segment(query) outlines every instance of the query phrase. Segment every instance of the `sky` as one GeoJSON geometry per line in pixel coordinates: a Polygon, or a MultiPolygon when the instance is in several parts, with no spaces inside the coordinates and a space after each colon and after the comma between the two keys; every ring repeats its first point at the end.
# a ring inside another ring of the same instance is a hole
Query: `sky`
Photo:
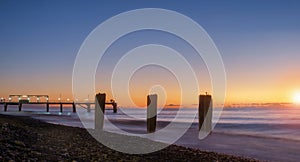
{"type": "MultiPolygon", "coordinates": [[[[7,98],[9,94],[48,94],[53,101],[61,95],[63,99],[72,98],[72,73],[76,56],[81,45],[92,30],[104,21],[111,17],[126,11],[143,8],[161,8],[176,11],[189,17],[202,26],[214,41],[220,52],[224,63],[227,81],[226,103],[292,102],[294,93],[300,92],[300,2],[279,0],[265,1],[188,1],[139,1],[62,1],[54,0],[30,1],[0,0],[0,77],[0,97],[7,98]]],[[[193,51],[187,43],[173,35],[158,31],[139,31],[125,36],[116,41],[108,50],[99,64],[96,75],[96,90],[107,93],[111,98],[109,75],[118,59],[129,49],[149,43],[158,43],[177,49],[192,65],[199,81],[200,93],[211,92],[211,85],[207,69],[201,58],[197,58],[193,51]]],[[[130,95],[134,103],[139,106],[144,106],[146,95],[153,86],[158,84],[164,87],[165,92],[160,87],[153,87],[159,93],[167,93],[166,104],[178,104],[180,99],[179,84],[169,71],[160,67],[147,66],[136,72],[130,83],[130,95]]],[[[132,106],[119,96],[120,105],[132,106]]],[[[192,105],[196,102],[192,100],[185,105],[192,105]]],[[[86,96],[92,100],[93,94],[86,96]]]]}

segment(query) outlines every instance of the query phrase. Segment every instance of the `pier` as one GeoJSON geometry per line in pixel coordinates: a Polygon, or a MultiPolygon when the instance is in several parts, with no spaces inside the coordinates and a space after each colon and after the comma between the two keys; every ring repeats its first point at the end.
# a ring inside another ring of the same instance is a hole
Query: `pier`
{"type": "MultiPolygon", "coordinates": [[[[63,106],[68,106],[69,104],[72,108],[72,110],[75,114],[76,112],[76,105],[78,105],[82,107],[87,109],[88,112],[92,111],[91,110],[91,105],[93,105],[96,103],[94,102],[80,102],[68,101],[61,101],[61,98],[58,99],[58,101],[49,101],[49,96],[47,95],[9,95],[9,97],[8,101],[1,99],[0,104],[4,106],[4,109],[5,113],[8,109],[8,106],[11,105],[17,105],[19,111],[22,111],[22,106],[25,105],[45,105],[46,111],[47,112],[49,112],[51,104],[52,105],[59,105],[60,109],[60,112],[63,112],[63,106]],[[12,101],[13,96],[18,98],[18,101],[12,101]],[[31,101],[32,97],[35,97],[36,99],[35,101],[31,101]],[[40,98],[46,98],[44,99],[46,100],[41,102],[40,98]]],[[[117,103],[113,100],[111,98],[110,102],[105,102],[106,105],[111,105],[113,108],[113,112],[116,113],[117,113],[117,103]]]]}
{"type": "Polygon", "coordinates": [[[76,111],[76,104],[73,102],[0,102],[0,105],[4,105],[4,111],[6,112],[8,110],[8,106],[11,105],[16,105],[18,106],[18,110],[21,111],[22,111],[22,106],[26,104],[27,105],[45,105],[46,107],[46,111],[49,112],[49,109],[50,105],[60,105],[60,112],[63,112],[63,105],[71,105],[73,109],[74,114],[76,111]]]}

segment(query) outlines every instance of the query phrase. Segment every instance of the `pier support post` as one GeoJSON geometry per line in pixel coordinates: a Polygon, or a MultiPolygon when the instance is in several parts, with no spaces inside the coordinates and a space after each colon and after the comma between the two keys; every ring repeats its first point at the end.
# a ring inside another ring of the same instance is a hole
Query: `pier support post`
{"type": "Polygon", "coordinates": [[[73,113],[76,113],[76,106],[74,102],[73,101],[72,107],[73,105],[73,113]]]}
{"type": "Polygon", "coordinates": [[[113,113],[117,113],[117,103],[115,102],[113,102],[112,106],[113,104],[113,113]]]}
{"type": "Polygon", "coordinates": [[[60,112],[63,112],[63,105],[64,104],[60,103],[60,112]]]}
{"type": "Polygon", "coordinates": [[[6,113],[8,105],[7,103],[4,103],[4,110],[6,113]]]}
{"type": "Polygon", "coordinates": [[[212,130],[212,100],[211,95],[207,95],[207,94],[205,95],[200,95],[199,98],[199,107],[198,111],[199,117],[199,129],[200,131],[202,127],[202,131],[204,131],[208,133],[212,130]]]}
{"type": "Polygon", "coordinates": [[[19,103],[18,106],[20,112],[22,109],[22,103],[19,103]]]}
{"type": "Polygon", "coordinates": [[[157,95],[155,94],[151,95],[148,95],[147,98],[147,131],[148,133],[152,133],[155,132],[156,128],[157,109],[157,95]]]}
{"type": "Polygon", "coordinates": [[[49,103],[46,103],[46,111],[49,112],[49,103]]]}
{"type": "Polygon", "coordinates": [[[96,94],[95,99],[95,129],[97,130],[101,130],[103,129],[104,121],[105,105],[106,98],[106,94],[104,92],[103,94],[99,93],[100,94],[96,94]]]}
{"type": "Polygon", "coordinates": [[[87,112],[91,112],[91,104],[89,102],[87,105],[87,112]]]}

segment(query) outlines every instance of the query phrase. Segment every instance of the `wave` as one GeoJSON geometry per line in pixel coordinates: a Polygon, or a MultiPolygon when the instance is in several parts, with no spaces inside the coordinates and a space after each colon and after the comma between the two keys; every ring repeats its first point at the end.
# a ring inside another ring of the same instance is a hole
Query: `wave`
{"type": "Polygon", "coordinates": [[[240,132],[232,132],[216,130],[213,130],[213,133],[221,134],[225,135],[236,136],[241,136],[257,138],[274,139],[280,140],[291,141],[300,142],[300,138],[294,138],[279,136],[275,136],[263,134],[258,134],[252,133],[252,134],[240,132]]]}

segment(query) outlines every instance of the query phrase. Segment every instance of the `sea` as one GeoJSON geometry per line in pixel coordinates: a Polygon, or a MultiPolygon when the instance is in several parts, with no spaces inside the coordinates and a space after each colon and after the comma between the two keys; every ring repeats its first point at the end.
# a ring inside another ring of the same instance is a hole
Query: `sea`
{"type": "MultiPolygon", "coordinates": [[[[242,135],[253,136],[282,139],[295,140],[300,141],[300,108],[292,107],[294,108],[269,108],[244,107],[242,108],[228,108],[218,109],[219,112],[217,114],[221,111],[221,115],[217,119],[217,115],[213,115],[213,122],[215,126],[213,132],[223,133],[235,135],[242,135]]],[[[121,116],[125,119],[131,120],[136,118],[140,120],[146,120],[145,113],[146,115],[146,109],[126,109],[126,112],[123,114],[130,114],[128,115],[114,116],[114,114],[110,113],[110,118],[116,119],[121,117],[121,116]]],[[[169,122],[174,121],[179,109],[165,108],[160,111],[157,116],[157,121],[164,121],[169,122]]],[[[196,114],[194,120],[192,117],[196,110],[189,108],[183,108],[184,112],[184,115],[178,116],[176,121],[185,122],[193,122],[194,124],[198,124],[198,115],[196,114]]]]}
{"type": "MultiPolygon", "coordinates": [[[[275,138],[282,139],[300,141],[300,105],[297,109],[297,107],[286,108],[276,107],[258,108],[254,107],[228,108],[218,109],[215,111],[221,114],[218,119],[216,115],[213,115],[214,126],[213,132],[237,135],[243,135],[257,137],[275,138]]],[[[71,126],[82,127],[77,113],[73,113],[71,108],[64,108],[63,113],[60,113],[58,107],[50,108],[50,112],[45,112],[45,106],[40,106],[32,107],[28,106],[23,107],[22,112],[18,111],[17,107],[13,106],[9,107],[7,112],[4,112],[2,107],[0,105],[0,113],[3,114],[29,116],[46,121],[51,123],[60,124],[71,126]]],[[[162,109],[158,109],[157,122],[173,122],[176,116],[176,121],[182,122],[193,123],[196,125],[198,120],[197,109],[187,108],[181,108],[181,115],[178,115],[179,109],[173,108],[166,108],[162,109]]],[[[113,113],[111,109],[107,109],[105,113],[107,119],[119,120],[141,120],[145,121],[147,110],[142,108],[119,108],[117,114],[113,113]]],[[[93,109],[92,113],[88,113],[84,108],[76,108],[82,113],[86,113],[85,118],[93,118],[93,109]]]]}

